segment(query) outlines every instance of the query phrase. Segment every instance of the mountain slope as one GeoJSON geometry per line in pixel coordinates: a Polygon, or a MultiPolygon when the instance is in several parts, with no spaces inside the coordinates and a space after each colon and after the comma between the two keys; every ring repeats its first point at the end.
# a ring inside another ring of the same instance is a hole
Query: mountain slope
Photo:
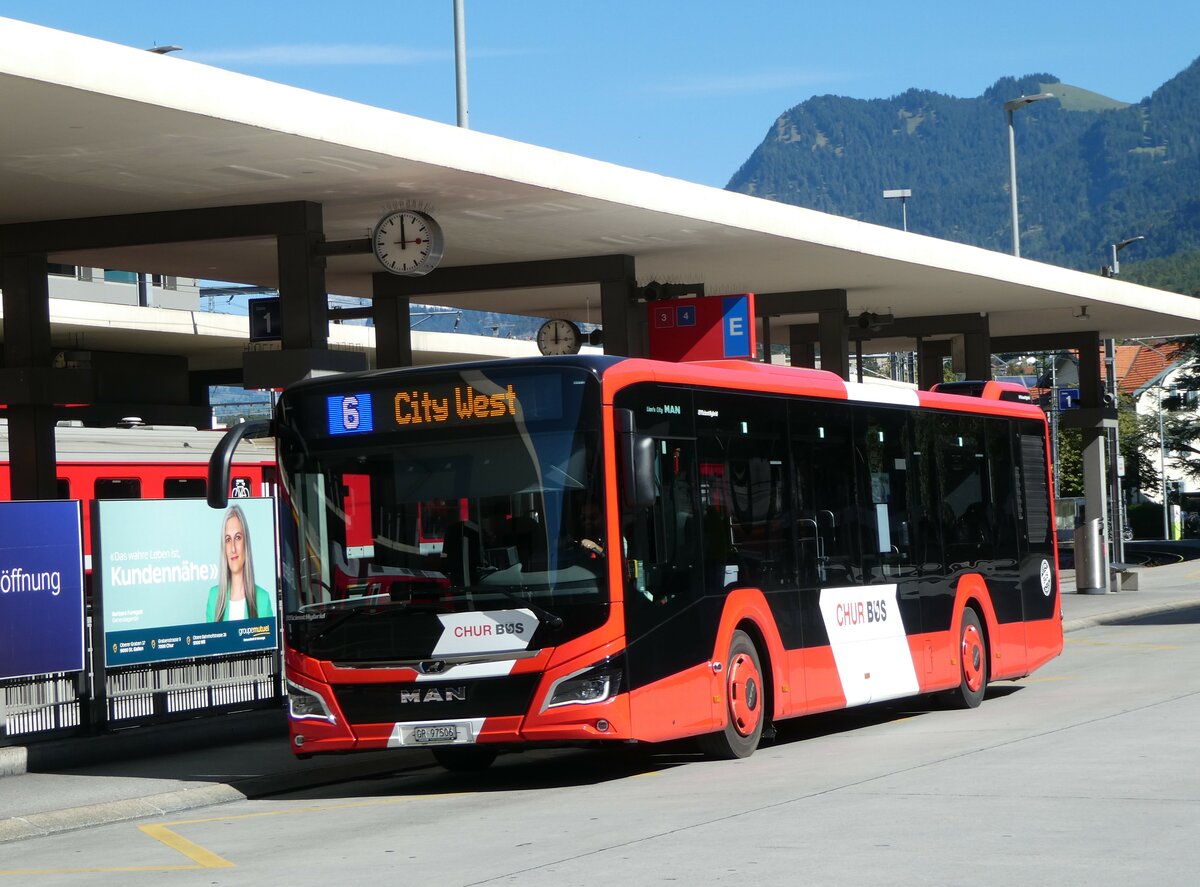
{"type": "Polygon", "coordinates": [[[1057,98],[1026,106],[1015,113],[1022,254],[1029,258],[1094,272],[1107,261],[1107,245],[1136,233],[1147,235],[1136,257],[1166,256],[1200,246],[1200,113],[1200,63],[1199,59],[1141,103],[1128,105],[1062,82],[1048,73],[999,80],[980,97],[964,99],[918,89],[887,99],[863,100],[832,96],[815,96],[779,116],[758,148],[727,184],[730,189],[876,223],[899,226],[901,208],[881,197],[883,189],[910,188],[914,193],[907,206],[910,230],[1002,251],[1011,250],[1011,212],[1008,188],[1008,141],[1004,101],[1022,95],[1053,92],[1057,98]]]}

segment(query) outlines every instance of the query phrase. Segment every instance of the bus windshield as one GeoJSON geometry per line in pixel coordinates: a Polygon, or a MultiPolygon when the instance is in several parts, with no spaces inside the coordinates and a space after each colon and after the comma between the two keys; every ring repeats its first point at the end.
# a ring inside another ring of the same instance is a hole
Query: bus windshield
{"type": "MultiPolygon", "coordinates": [[[[589,373],[550,368],[545,379],[524,367],[522,378],[464,370],[453,376],[403,374],[401,390],[365,392],[373,415],[367,434],[279,435],[282,480],[293,526],[297,551],[298,575],[284,578],[285,616],[292,647],[320,659],[398,661],[429,654],[429,634],[439,616],[470,611],[525,611],[539,646],[559,643],[603,623],[608,602],[605,545],[602,535],[602,463],[599,448],[599,384],[589,373]],[[470,397],[498,398],[495,417],[456,416],[454,404],[470,397]],[[450,407],[446,414],[420,406],[443,399],[450,407]],[[416,414],[423,420],[401,424],[416,414]]],[[[312,410],[328,412],[341,396],[323,393],[280,410],[282,424],[312,425],[312,410]]]]}

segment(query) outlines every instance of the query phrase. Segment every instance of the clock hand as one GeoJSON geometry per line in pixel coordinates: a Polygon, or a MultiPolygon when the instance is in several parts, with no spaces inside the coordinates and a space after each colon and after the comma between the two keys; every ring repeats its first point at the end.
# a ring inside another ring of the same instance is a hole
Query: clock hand
{"type": "Polygon", "coordinates": [[[401,215],[400,222],[400,228],[401,238],[399,242],[401,249],[406,249],[407,240],[406,239],[404,217],[401,215]]]}

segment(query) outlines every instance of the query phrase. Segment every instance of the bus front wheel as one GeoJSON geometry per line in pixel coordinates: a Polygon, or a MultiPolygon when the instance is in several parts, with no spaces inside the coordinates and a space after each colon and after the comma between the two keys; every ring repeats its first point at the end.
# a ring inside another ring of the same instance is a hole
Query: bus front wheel
{"type": "Polygon", "coordinates": [[[973,609],[968,608],[963,611],[958,649],[960,684],[958,688],[947,691],[945,698],[948,707],[962,709],[978,707],[983,700],[988,679],[988,653],[987,644],[978,615],[973,609]]]}
{"type": "Polygon", "coordinates": [[[700,748],[707,756],[719,759],[734,759],[749,757],[758,746],[764,727],[765,688],[758,652],[747,634],[737,629],[732,635],[728,655],[724,664],[725,688],[728,722],[723,730],[699,737],[700,748]]]}

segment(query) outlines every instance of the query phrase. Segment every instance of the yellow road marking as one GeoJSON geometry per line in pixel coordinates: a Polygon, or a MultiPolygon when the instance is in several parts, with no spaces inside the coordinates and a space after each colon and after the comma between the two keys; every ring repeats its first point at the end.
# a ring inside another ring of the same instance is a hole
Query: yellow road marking
{"type": "Polygon", "coordinates": [[[196,863],[199,868],[224,868],[235,867],[233,863],[197,844],[179,835],[164,825],[153,824],[138,827],[142,832],[191,859],[196,863]]]}
{"type": "Polygon", "coordinates": [[[194,864],[186,865],[74,868],[10,870],[0,870],[0,876],[78,873],[109,873],[162,872],[235,867],[235,864],[172,831],[165,825],[153,824],[138,827],[142,832],[192,860],[194,864]]]}
{"type": "MultiPolygon", "coordinates": [[[[140,831],[191,859],[193,864],[146,866],[38,869],[0,870],[0,877],[58,874],[164,872],[236,867],[236,864],[175,833],[172,827],[215,822],[371,807],[407,802],[413,798],[404,797],[321,806],[316,805],[293,810],[268,811],[229,816],[214,816],[139,826],[140,831]]],[[[466,793],[454,792],[434,795],[422,795],[421,799],[456,797],[466,793]]]]}

